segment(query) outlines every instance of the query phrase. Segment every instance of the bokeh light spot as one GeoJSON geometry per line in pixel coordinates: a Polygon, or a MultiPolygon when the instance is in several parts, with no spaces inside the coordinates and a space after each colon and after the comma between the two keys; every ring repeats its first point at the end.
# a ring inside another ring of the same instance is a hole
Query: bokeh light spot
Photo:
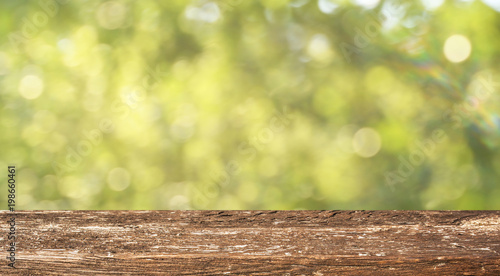
{"type": "Polygon", "coordinates": [[[44,84],[42,78],[41,80],[38,76],[32,75],[28,75],[24,77],[23,78],[19,85],[19,92],[21,95],[23,97],[30,100],[38,98],[42,93],[44,88],[44,84]]]}
{"type": "Polygon", "coordinates": [[[330,14],[332,13],[337,9],[339,5],[330,0],[318,0],[318,6],[322,13],[330,14]]]}
{"type": "Polygon", "coordinates": [[[321,34],[315,34],[311,39],[308,46],[307,51],[308,53],[314,60],[325,63],[329,62],[332,58],[333,57],[333,53],[331,49],[330,43],[328,39],[325,35],[321,34]]]}
{"type": "Polygon", "coordinates": [[[359,156],[367,158],[371,157],[377,154],[381,147],[381,139],[378,133],[374,129],[370,128],[363,128],[358,130],[354,136],[353,143],[353,147],[355,151],[359,156]]]}
{"type": "Polygon", "coordinates": [[[219,8],[216,3],[209,2],[200,7],[190,6],[186,8],[185,14],[186,18],[190,19],[191,20],[203,21],[208,23],[212,23],[218,20],[220,16],[220,12],[219,8]]]}
{"type": "Polygon", "coordinates": [[[467,37],[460,35],[453,35],[448,38],[445,43],[444,48],[444,53],[447,59],[452,62],[457,63],[461,62],[467,59],[470,55],[472,49],[471,44],[467,37]]]}
{"type": "Polygon", "coordinates": [[[122,4],[118,2],[112,1],[102,3],[99,7],[96,15],[98,23],[104,28],[112,30],[122,27],[126,18],[126,14],[127,12],[126,7],[122,4]]]}
{"type": "Polygon", "coordinates": [[[500,1],[496,0],[482,0],[483,3],[487,5],[493,9],[498,12],[500,12],[500,1]]]}
{"type": "Polygon", "coordinates": [[[358,5],[363,7],[367,9],[372,9],[376,7],[379,4],[380,0],[354,0],[353,2],[358,5]]]}
{"type": "Polygon", "coordinates": [[[422,0],[422,3],[427,10],[431,10],[431,11],[436,9],[440,7],[444,2],[444,0],[422,0]]]}
{"type": "Polygon", "coordinates": [[[108,185],[112,190],[117,191],[122,191],[126,189],[130,184],[130,178],[131,178],[129,173],[126,169],[120,168],[114,168],[108,173],[107,182],[108,180],[108,185]]]}

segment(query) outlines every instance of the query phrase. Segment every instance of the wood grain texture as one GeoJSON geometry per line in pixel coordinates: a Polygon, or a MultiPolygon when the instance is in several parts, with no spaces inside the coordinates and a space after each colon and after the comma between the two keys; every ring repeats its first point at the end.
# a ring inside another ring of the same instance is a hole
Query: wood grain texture
{"type": "MultiPolygon", "coordinates": [[[[4,256],[0,275],[49,275],[74,274],[100,275],[117,274],[142,275],[154,274],[161,275],[500,275],[500,211],[15,211],[17,236],[16,269],[9,268],[4,256]]],[[[4,211],[0,213],[2,220],[2,244],[7,244],[8,221],[9,212],[4,211]]]]}

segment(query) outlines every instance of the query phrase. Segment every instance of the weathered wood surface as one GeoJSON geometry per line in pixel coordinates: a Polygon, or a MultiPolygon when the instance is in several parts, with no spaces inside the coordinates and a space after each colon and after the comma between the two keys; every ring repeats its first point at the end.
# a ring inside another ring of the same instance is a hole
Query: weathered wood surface
{"type": "MultiPolygon", "coordinates": [[[[390,275],[500,275],[500,211],[16,211],[17,237],[16,270],[7,266],[6,258],[0,270],[0,275],[19,275],[84,274],[93,275],[116,274],[145,275],[149,274],[168,275],[390,275]]],[[[2,219],[2,244],[6,244],[8,211],[0,212],[2,219]]]]}

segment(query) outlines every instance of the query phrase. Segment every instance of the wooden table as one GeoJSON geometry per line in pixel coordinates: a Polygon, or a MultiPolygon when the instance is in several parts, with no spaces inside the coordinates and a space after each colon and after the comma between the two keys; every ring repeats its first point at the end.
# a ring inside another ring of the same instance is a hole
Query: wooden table
{"type": "Polygon", "coordinates": [[[117,274],[142,275],[152,274],[163,275],[500,275],[500,211],[18,211],[14,212],[2,211],[0,215],[2,219],[3,264],[0,270],[0,275],[20,275],[83,274],[94,275],[117,274]],[[16,219],[16,269],[7,266],[7,235],[10,227],[7,222],[13,215],[16,219]]]}

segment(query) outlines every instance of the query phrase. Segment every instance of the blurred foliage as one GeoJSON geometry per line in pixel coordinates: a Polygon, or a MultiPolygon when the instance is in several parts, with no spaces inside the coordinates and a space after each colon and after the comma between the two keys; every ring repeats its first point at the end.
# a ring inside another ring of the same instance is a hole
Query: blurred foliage
{"type": "MultiPolygon", "coordinates": [[[[0,1],[0,85],[1,167],[17,164],[18,208],[23,209],[499,209],[500,133],[499,75],[500,6],[493,1],[458,1],[310,0],[118,1],[0,1]]],[[[7,207],[5,195],[0,202],[7,207]]]]}

